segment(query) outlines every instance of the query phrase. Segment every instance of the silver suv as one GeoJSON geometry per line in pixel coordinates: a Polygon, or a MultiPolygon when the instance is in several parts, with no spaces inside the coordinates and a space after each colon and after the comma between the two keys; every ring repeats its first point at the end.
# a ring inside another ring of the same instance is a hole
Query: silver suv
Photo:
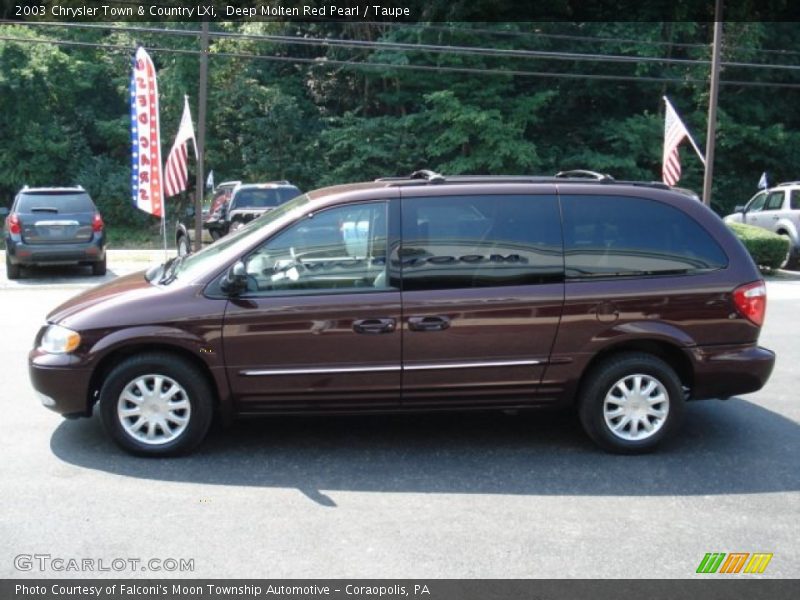
{"type": "Polygon", "coordinates": [[[760,227],[789,238],[791,243],[788,257],[784,267],[789,268],[796,268],[800,262],[800,182],[787,182],[757,193],[746,205],[734,207],[735,212],[725,217],[724,221],[728,223],[743,223],[760,227]]]}

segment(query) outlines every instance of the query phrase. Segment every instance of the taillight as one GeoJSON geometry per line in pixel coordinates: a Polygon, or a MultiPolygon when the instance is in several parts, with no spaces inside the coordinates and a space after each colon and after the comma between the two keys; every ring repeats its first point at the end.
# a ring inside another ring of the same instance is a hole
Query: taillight
{"type": "Polygon", "coordinates": [[[763,281],[752,282],[739,287],[734,290],[733,295],[734,303],[737,310],[742,316],[759,326],[763,324],[766,308],[766,287],[763,281]]]}
{"type": "Polygon", "coordinates": [[[92,228],[94,232],[99,232],[103,230],[104,224],[101,216],[99,213],[95,213],[92,223],[92,228]]]}
{"type": "Polygon", "coordinates": [[[6,218],[6,223],[8,232],[12,234],[21,234],[21,226],[19,218],[17,214],[12,214],[6,218]]]}

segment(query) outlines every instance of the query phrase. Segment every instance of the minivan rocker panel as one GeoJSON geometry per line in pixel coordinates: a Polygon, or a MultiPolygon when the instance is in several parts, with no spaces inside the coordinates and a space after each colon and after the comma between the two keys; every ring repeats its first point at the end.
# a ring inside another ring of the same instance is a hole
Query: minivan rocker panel
{"type": "Polygon", "coordinates": [[[107,430],[124,449],[146,456],[184,453],[201,442],[215,413],[227,422],[239,415],[576,406],[587,434],[607,451],[648,452],[677,427],[686,400],[720,398],[756,391],[768,381],[775,355],[757,344],[766,303],[765,287],[748,253],[717,217],[702,204],[662,186],[533,178],[420,178],[414,177],[323,189],[295,199],[203,251],[89,290],[53,310],[37,337],[29,359],[31,380],[46,406],[67,416],[90,415],[96,402],[107,430]]]}

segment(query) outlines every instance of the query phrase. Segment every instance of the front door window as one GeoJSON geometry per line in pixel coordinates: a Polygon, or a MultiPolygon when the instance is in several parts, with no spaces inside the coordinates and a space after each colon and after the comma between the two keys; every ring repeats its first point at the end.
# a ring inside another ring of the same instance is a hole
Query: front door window
{"type": "Polygon", "coordinates": [[[387,206],[386,202],[374,202],[337,207],[310,214],[269,240],[246,258],[245,262],[248,279],[248,292],[291,294],[326,293],[386,290],[389,286],[386,275],[387,206]]]}

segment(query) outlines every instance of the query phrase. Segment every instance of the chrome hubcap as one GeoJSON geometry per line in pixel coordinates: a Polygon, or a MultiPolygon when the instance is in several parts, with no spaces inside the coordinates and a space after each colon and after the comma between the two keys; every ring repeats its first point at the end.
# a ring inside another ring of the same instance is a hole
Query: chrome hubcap
{"type": "Polygon", "coordinates": [[[168,376],[156,374],[147,374],[136,378],[125,386],[118,400],[117,411],[120,423],[127,434],[138,441],[150,445],[160,445],[170,442],[182,434],[188,425],[191,413],[191,407],[188,395],[181,385],[168,376]]]}
{"type": "Polygon", "coordinates": [[[645,374],[634,374],[623,377],[611,387],[604,400],[603,411],[605,423],[613,435],[627,441],[639,441],[649,438],[661,429],[666,421],[669,410],[669,395],[661,382],[653,377],[645,374]]]}

